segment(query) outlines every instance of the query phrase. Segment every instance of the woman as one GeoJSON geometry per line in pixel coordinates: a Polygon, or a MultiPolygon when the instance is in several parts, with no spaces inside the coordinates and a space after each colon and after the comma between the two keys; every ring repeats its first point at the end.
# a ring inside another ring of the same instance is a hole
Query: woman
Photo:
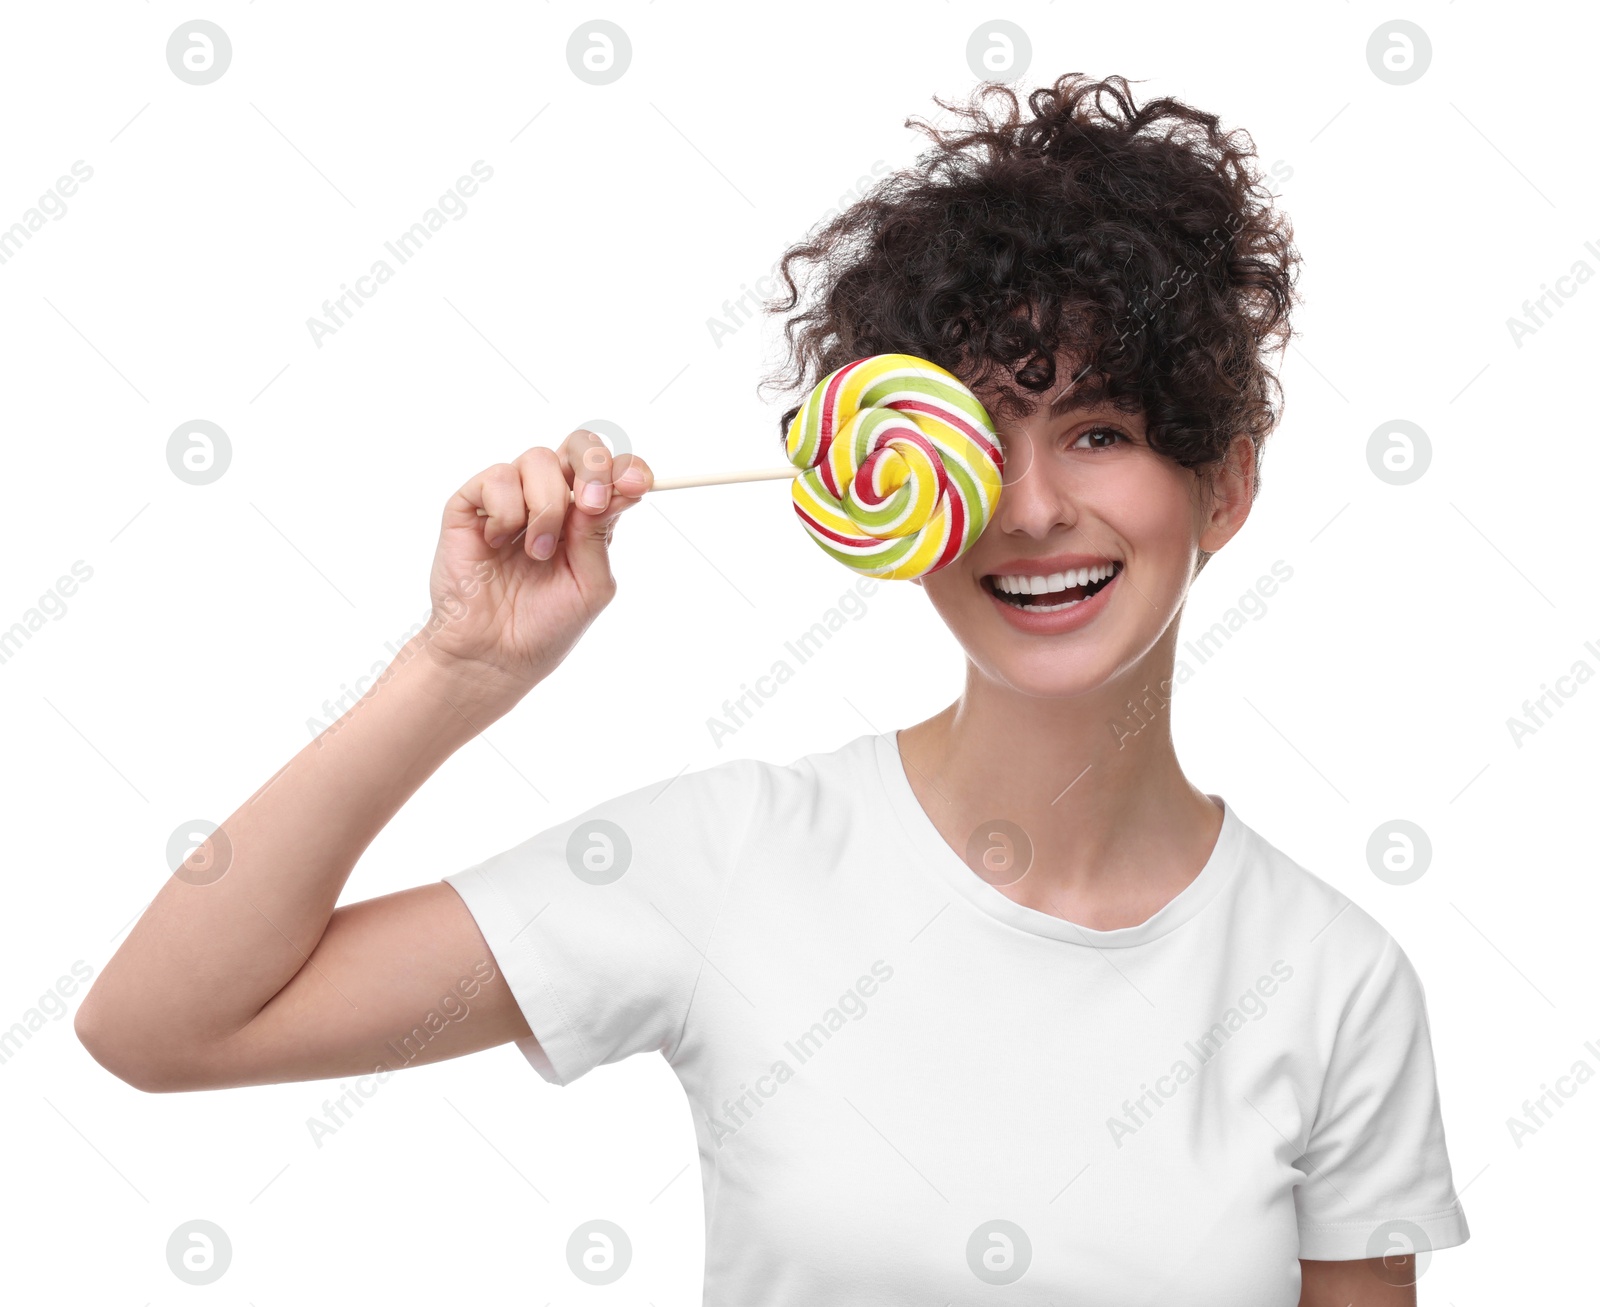
{"type": "MultiPolygon", "coordinates": [[[[995,417],[1006,454],[1004,489],[991,524],[969,552],[918,581],[968,657],[960,699],[926,721],[782,765],[733,760],[612,799],[440,883],[336,908],[341,887],[363,849],[436,766],[550,675],[614,594],[607,553],[616,520],[652,485],[650,467],[582,430],[475,475],[447,503],[432,579],[435,615],[374,691],[244,804],[166,885],[104,970],[77,1016],[78,1033],[97,1060],[140,1089],[166,1091],[378,1074],[511,1041],[555,1084],[647,1048],[667,1056],[695,1108],[707,1205],[707,1304],[971,1302],[1003,1285],[1007,1301],[1388,1307],[1415,1302],[1413,1255],[1468,1238],[1444,1143],[1423,992],[1407,956],[1373,918],[1259,837],[1234,808],[1184,777],[1168,729],[1179,615],[1194,575],[1243,525],[1257,490],[1261,445],[1278,420],[1265,353],[1286,340],[1298,255],[1254,168],[1250,138],[1175,100],[1136,106],[1125,81],[1065,77],[1019,104],[1006,87],[984,87],[965,133],[929,131],[934,147],[784,258],[785,313],[800,303],[794,265],[818,269],[818,294],[786,330],[798,383],[871,353],[910,352],[960,375],[995,417]]],[[[638,713],[621,697],[596,709],[609,730],[638,713]]]]}

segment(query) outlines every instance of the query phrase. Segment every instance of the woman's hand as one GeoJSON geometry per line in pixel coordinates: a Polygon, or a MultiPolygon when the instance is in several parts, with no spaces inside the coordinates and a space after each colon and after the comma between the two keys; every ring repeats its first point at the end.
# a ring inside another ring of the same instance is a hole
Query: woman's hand
{"type": "Polygon", "coordinates": [[[613,457],[595,433],[577,429],[556,449],[534,446],[514,461],[488,467],[456,491],[445,507],[430,583],[433,608],[428,656],[453,673],[482,678],[512,693],[523,693],[555,669],[616,592],[607,552],[616,518],[641,498],[654,481],[648,465],[632,453],[613,457]]]}

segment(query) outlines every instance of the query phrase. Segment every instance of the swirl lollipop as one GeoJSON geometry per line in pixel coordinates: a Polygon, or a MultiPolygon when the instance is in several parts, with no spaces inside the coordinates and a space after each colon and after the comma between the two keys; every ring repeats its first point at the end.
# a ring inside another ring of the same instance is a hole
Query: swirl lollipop
{"type": "Polygon", "coordinates": [[[885,354],[853,361],[830,374],[812,390],[791,424],[785,441],[789,460],[802,470],[791,488],[794,508],[806,529],[826,553],[857,571],[887,579],[913,579],[944,567],[972,545],[987,526],[1000,495],[1003,455],[989,415],[974,395],[954,375],[927,360],[904,354],[885,354]]]}
{"type": "Polygon", "coordinates": [[[979,400],[953,374],[926,359],[904,354],[883,354],[855,360],[831,373],[813,388],[788,428],[785,447],[791,467],[655,479],[650,491],[781,478],[792,479],[792,504],[806,530],[827,554],[858,572],[886,579],[911,579],[941,569],[970,547],[986,528],[998,502],[1004,458],[991,419],[979,400]]]}

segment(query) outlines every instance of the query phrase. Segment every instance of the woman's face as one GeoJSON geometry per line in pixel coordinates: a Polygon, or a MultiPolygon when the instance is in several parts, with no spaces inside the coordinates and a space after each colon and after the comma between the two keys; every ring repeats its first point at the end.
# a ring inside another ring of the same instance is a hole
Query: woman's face
{"type": "MultiPolygon", "coordinates": [[[[1137,665],[1167,631],[1182,607],[1200,550],[1215,552],[1238,530],[1248,512],[1252,451],[1248,437],[1237,437],[1213,498],[1199,475],[1152,451],[1145,442],[1144,415],[1123,413],[1091,394],[1081,382],[1041,396],[1032,416],[1010,421],[996,419],[1007,461],[996,515],[973,547],[946,567],[918,581],[975,666],[990,679],[1033,697],[1068,698],[1096,690],[1137,665]],[[1014,599],[1000,591],[1035,588],[1042,581],[1048,592],[1014,599]]],[[[995,413],[990,396],[978,396],[995,413]]]]}

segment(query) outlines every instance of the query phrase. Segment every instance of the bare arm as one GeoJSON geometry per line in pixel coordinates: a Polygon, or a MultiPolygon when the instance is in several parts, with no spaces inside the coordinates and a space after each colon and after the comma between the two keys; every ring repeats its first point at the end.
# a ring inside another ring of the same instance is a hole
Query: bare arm
{"type": "Polygon", "coordinates": [[[606,555],[613,522],[649,485],[649,468],[626,454],[616,462],[619,480],[637,464],[644,479],[626,481],[598,507],[567,503],[569,484],[613,483],[612,461],[597,436],[575,431],[559,449],[532,448],[515,463],[489,468],[450,497],[431,583],[435,619],[405,646],[373,690],[263,785],[167,881],[100,974],[76,1015],[76,1033],[94,1057],[121,1079],[152,1092],[331,1077],[456,1056],[530,1033],[465,905],[449,886],[440,882],[334,909],[352,868],[378,832],[446,758],[506,712],[559,663],[615,592],[606,555]],[[403,1041],[433,1012],[448,1022],[414,1058],[403,1041]],[[539,537],[554,538],[554,552],[542,559],[531,552],[539,537]]]}
{"type": "Polygon", "coordinates": [[[1415,1260],[1413,1256],[1336,1261],[1301,1260],[1302,1288],[1299,1307],[1416,1307],[1415,1260]]]}
{"type": "MultiPolygon", "coordinates": [[[[390,678],[244,803],[163,887],[99,977],[76,1016],[77,1033],[98,1061],[134,1086],[153,1092],[369,1073],[381,1062],[384,1043],[399,1038],[490,955],[462,901],[443,882],[334,909],[356,860],[393,814],[446,758],[502,712],[450,681],[415,638],[400,651],[390,678]],[[221,878],[206,882],[226,862],[221,878]]],[[[484,986],[476,1014],[430,1047],[463,1054],[528,1032],[501,979],[484,986]]]]}

